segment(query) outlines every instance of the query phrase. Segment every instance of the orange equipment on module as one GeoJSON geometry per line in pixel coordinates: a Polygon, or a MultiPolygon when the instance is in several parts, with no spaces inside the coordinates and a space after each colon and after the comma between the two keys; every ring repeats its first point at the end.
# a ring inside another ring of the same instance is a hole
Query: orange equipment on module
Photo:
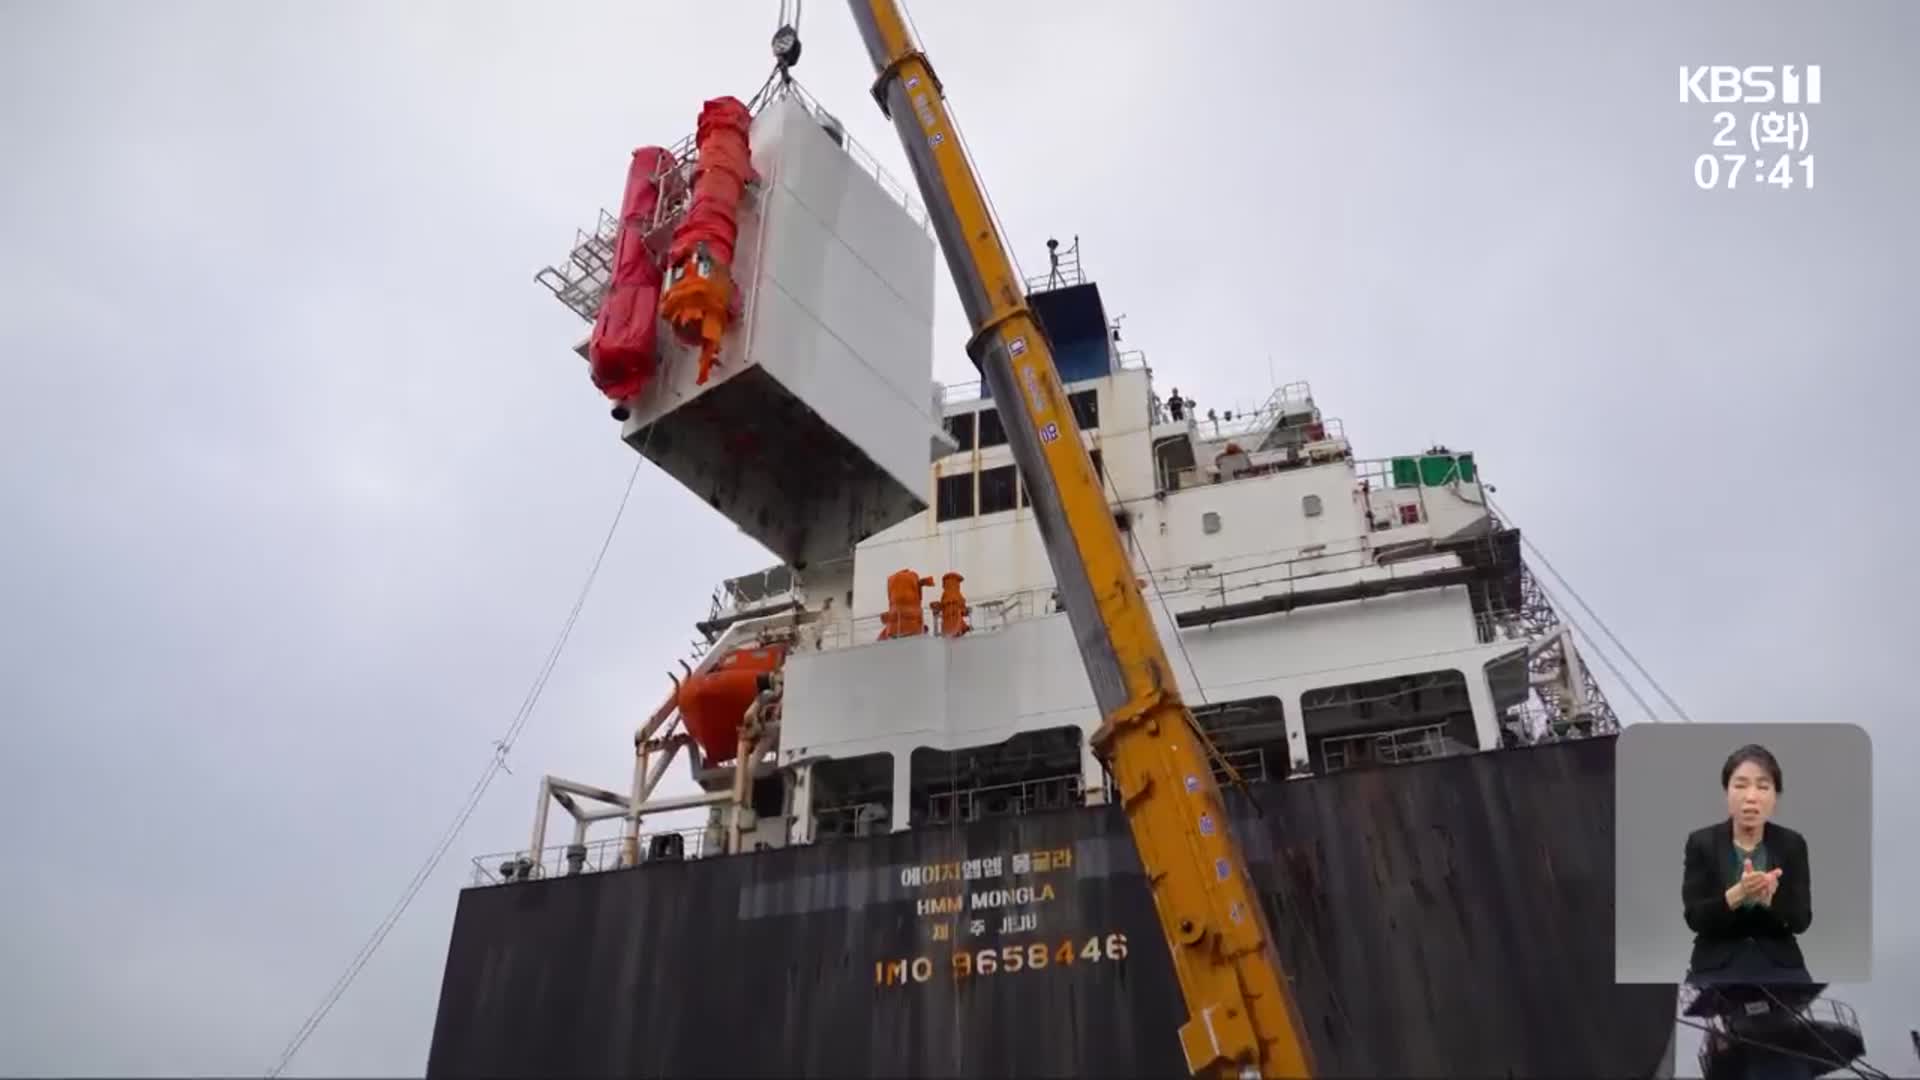
{"type": "Polygon", "coordinates": [[[882,617],[883,626],[879,640],[924,634],[925,622],[922,612],[922,590],[933,585],[931,577],[922,577],[915,571],[905,568],[890,575],[887,582],[888,610],[882,617]]]}
{"type": "Polygon", "coordinates": [[[645,232],[652,223],[662,195],[661,178],[674,175],[672,153],[659,147],[645,147],[634,150],[622,202],[620,225],[609,283],[597,314],[589,345],[590,371],[593,384],[615,403],[614,417],[623,421],[628,417],[624,402],[642,391],[655,373],[657,312],[662,273],[645,243],[645,232]]]}
{"type": "Polygon", "coordinates": [[[668,257],[667,288],[659,309],[681,340],[701,348],[696,384],[705,384],[718,353],[721,338],[733,313],[734,290],[731,272],[737,229],[735,217],[746,183],[754,177],[747,139],[752,116],[745,105],[733,97],[722,97],[705,102],[696,131],[697,157],[691,202],[683,222],[674,233],[668,257]]]}
{"type": "Polygon", "coordinates": [[[937,631],[940,636],[953,637],[964,635],[972,628],[966,617],[970,611],[959,586],[964,579],[958,572],[948,572],[942,576],[942,595],[928,607],[937,621],[937,631]]]}
{"type": "Polygon", "coordinates": [[[677,704],[685,724],[709,766],[732,760],[738,753],[739,723],[758,694],[760,679],[783,665],[786,646],[772,646],[737,650],[720,661],[714,668],[687,678],[678,689],[677,704]]]}

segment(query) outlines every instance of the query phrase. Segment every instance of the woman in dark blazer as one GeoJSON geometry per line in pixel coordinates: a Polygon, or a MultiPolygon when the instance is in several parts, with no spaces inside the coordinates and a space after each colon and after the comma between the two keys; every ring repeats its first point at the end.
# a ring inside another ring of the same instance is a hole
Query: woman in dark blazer
{"type": "Polygon", "coordinates": [[[1691,833],[1686,844],[1683,890],[1686,923],[1696,934],[1689,967],[1689,982],[1811,982],[1797,938],[1811,923],[1809,860],[1806,840],[1800,833],[1769,821],[1782,789],[1782,770],[1773,755],[1760,745],[1747,745],[1735,751],[1724,763],[1721,780],[1727,799],[1728,819],[1691,833]]]}

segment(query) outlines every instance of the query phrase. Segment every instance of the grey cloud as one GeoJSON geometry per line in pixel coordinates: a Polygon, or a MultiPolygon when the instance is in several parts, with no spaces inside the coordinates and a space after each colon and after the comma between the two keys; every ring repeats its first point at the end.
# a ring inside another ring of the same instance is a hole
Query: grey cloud
{"type": "MultiPolygon", "coordinates": [[[[0,7],[0,506],[0,800],[24,863],[0,905],[0,962],[33,975],[0,989],[0,1071],[223,1074],[263,1068],[392,901],[488,756],[557,629],[631,465],[570,347],[582,326],[529,280],[618,189],[628,149],[688,132],[702,97],[759,85],[774,6],[319,4],[44,4],[0,7]]],[[[1906,189],[1916,163],[1903,129],[1920,18],[1898,5],[1555,6],[1003,4],[915,11],[1003,218],[1030,271],[1048,234],[1078,234],[1129,340],[1204,408],[1252,405],[1269,376],[1306,379],[1368,454],[1444,441],[1477,449],[1506,506],[1694,715],[1788,720],[1842,712],[1869,725],[1882,763],[1916,756],[1902,672],[1915,635],[1901,448],[1919,338],[1903,302],[1920,233],[1906,189]],[[1699,192],[1688,169],[1710,134],[1702,110],[1673,102],[1677,64],[1798,59],[1825,64],[1817,191],[1699,192]]],[[[520,844],[539,772],[618,782],[633,721],[655,703],[715,580],[768,560],[696,498],[647,469],[617,546],[526,737],[442,870],[295,1066],[297,1072],[394,1075],[421,1068],[464,856],[520,844]]],[[[1879,886],[1877,985],[1837,990],[1859,1006],[1881,1065],[1903,1066],[1920,942],[1889,916],[1914,886],[1889,859],[1879,886]]],[[[801,78],[904,177],[844,10],[809,4],[801,78]]],[[[941,377],[966,378],[961,315],[944,283],[937,310],[941,377]]],[[[1882,782],[1878,810],[1884,852],[1914,813],[1882,782]]]]}

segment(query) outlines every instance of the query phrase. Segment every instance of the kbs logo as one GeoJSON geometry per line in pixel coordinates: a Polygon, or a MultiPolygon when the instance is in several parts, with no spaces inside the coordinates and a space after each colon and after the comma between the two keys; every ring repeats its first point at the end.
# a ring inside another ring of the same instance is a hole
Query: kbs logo
{"type": "Polygon", "coordinates": [[[1820,65],[1807,65],[1802,76],[1801,69],[1793,65],[1771,66],[1708,66],[1690,67],[1682,65],[1679,73],[1680,103],[1755,104],[1778,102],[1785,104],[1820,104],[1820,65]]]}

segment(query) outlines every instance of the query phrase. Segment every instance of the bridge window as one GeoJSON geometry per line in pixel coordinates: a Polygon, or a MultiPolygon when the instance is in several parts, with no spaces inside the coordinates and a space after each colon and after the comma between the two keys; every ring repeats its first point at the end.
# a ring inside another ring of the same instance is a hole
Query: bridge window
{"type": "Polygon", "coordinates": [[[973,449],[974,443],[975,421],[976,414],[972,412],[964,412],[945,417],[944,422],[945,431],[956,441],[958,451],[968,451],[973,449]]]}
{"type": "Polygon", "coordinates": [[[974,512],[974,471],[968,470],[963,472],[938,477],[936,484],[936,521],[943,521],[972,516],[974,512]]]}
{"type": "Polygon", "coordinates": [[[983,515],[1015,509],[1017,492],[1017,468],[1012,465],[983,469],[980,473],[979,494],[979,513],[983,515]]]}
{"type": "MultiPolygon", "coordinates": [[[[940,522],[1006,511],[1031,505],[1028,489],[1014,464],[977,471],[957,471],[935,476],[935,503],[936,521],[940,522]],[[974,485],[976,474],[978,478],[977,496],[974,485]]],[[[1090,460],[1105,495],[1106,480],[1102,451],[1096,448],[1089,451],[1090,460]]]]}
{"type": "MultiPolygon", "coordinates": [[[[1105,486],[1104,464],[1102,453],[1098,448],[1089,450],[1089,456],[1097,478],[1105,486]]],[[[1028,490],[1024,482],[1024,477],[1019,480],[1019,506],[1024,508],[1032,505],[1028,490]]]]}
{"type": "Polygon", "coordinates": [[[1099,427],[1098,399],[1097,392],[1093,388],[1069,394],[1069,403],[1077,425],[1084,431],[1092,431],[1099,427]]]}
{"type": "Polygon", "coordinates": [[[982,449],[1007,444],[1007,437],[1001,419],[996,409],[989,408],[977,412],[978,446],[982,449]]]}

